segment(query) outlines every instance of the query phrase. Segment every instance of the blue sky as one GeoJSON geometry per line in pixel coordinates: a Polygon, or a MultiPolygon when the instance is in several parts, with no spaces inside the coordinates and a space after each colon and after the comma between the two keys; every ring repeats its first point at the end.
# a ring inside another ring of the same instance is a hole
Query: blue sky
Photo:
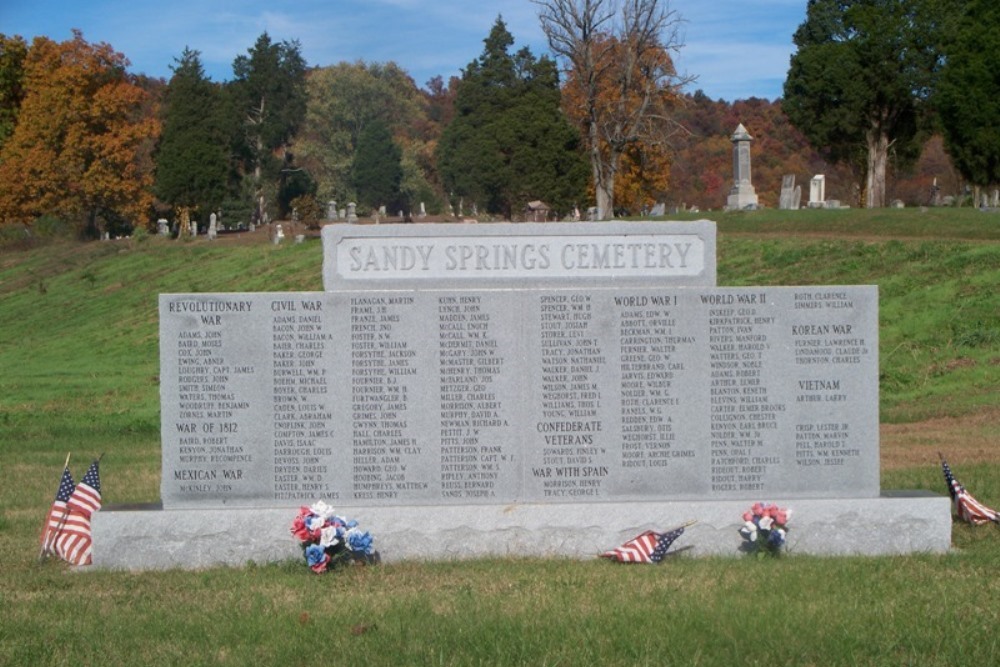
{"type": "MultiPolygon", "coordinates": [[[[308,65],[323,66],[345,61],[396,62],[422,87],[434,75],[453,76],[481,53],[484,39],[500,13],[516,41],[516,47],[529,46],[537,56],[548,51],[537,18],[537,8],[528,0],[229,0],[133,0],[126,2],[106,0],[0,0],[0,33],[31,38],[43,35],[61,42],[70,38],[72,28],[79,28],[88,42],[106,42],[132,62],[132,71],[169,79],[172,65],[186,47],[199,51],[207,74],[216,82],[232,78],[232,59],[248,50],[264,30],[276,41],[297,39],[308,65]]],[[[699,77],[688,92],[700,89],[712,98],[731,100],[753,97],[778,98],[792,51],[791,35],[804,18],[807,0],[671,0],[670,5],[683,19],[684,46],[675,59],[681,72],[699,77]]]]}

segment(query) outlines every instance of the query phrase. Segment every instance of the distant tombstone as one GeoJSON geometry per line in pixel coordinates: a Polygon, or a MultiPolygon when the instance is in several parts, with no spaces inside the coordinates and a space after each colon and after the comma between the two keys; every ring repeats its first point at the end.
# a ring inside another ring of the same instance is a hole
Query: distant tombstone
{"type": "Polygon", "coordinates": [[[791,210],[799,210],[801,207],[802,192],[801,185],[796,185],[793,192],[791,210]]]}
{"type": "Polygon", "coordinates": [[[293,208],[292,213],[292,221],[296,223],[299,219],[298,211],[297,208],[293,208]]]}
{"type": "Polygon", "coordinates": [[[731,138],[734,148],[734,184],[727,200],[726,209],[731,210],[739,210],[756,209],[759,204],[758,197],[752,184],[750,145],[753,138],[742,124],[739,124],[731,138]]]}
{"type": "Polygon", "coordinates": [[[344,208],[340,208],[338,214],[338,219],[342,219],[346,220],[347,215],[346,211],[348,210],[344,208]]]}
{"type": "Polygon", "coordinates": [[[471,213],[472,217],[477,218],[478,216],[478,208],[476,203],[473,203],[472,206],[471,213]]]}
{"type": "Polygon", "coordinates": [[[327,212],[326,216],[328,220],[334,221],[338,219],[337,211],[337,202],[334,200],[329,200],[327,207],[327,212]]]}
{"type": "Polygon", "coordinates": [[[281,224],[277,224],[275,230],[273,238],[273,243],[276,245],[280,244],[284,238],[284,234],[283,229],[281,224]]]}
{"type": "Polygon", "coordinates": [[[588,207],[587,212],[587,219],[592,222],[597,220],[598,211],[597,207],[588,207]]]}
{"type": "Polygon", "coordinates": [[[825,175],[815,175],[810,182],[810,199],[808,205],[811,208],[823,208],[825,204],[825,175]]]}
{"type": "Polygon", "coordinates": [[[830,209],[841,209],[841,204],[840,200],[829,199],[824,202],[824,207],[830,209]]]}
{"type": "Polygon", "coordinates": [[[248,231],[252,233],[255,231],[256,227],[256,225],[252,222],[250,222],[248,227],[248,231]]]}
{"type": "Polygon", "coordinates": [[[198,234],[198,226],[196,220],[191,220],[189,224],[190,235],[195,238],[198,234]]]}
{"type": "Polygon", "coordinates": [[[666,208],[664,203],[661,202],[654,205],[650,211],[649,215],[653,217],[661,216],[665,215],[665,210],[666,208]]]}
{"type": "Polygon", "coordinates": [[[207,233],[209,240],[215,240],[217,236],[217,214],[213,211],[210,216],[209,226],[207,233]]]}
{"type": "Polygon", "coordinates": [[[994,189],[992,196],[992,200],[991,205],[995,208],[1000,207],[1000,189],[994,189]]]}
{"type": "Polygon", "coordinates": [[[295,240],[295,244],[299,244],[303,243],[305,239],[305,235],[301,234],[294,236],[295,240]]]}
{"type": "Polygon", "coordinates": [[[358,218],[356,212],[356,202],[349,202],[347,212],[346,219],[349,224],[354,224],[358,222],[358,218]]]}
{"type": "Polygon", "coordinates": [[[379,215],[383,217],[387,217],[387,211],[386,206],[383,205],[379,207],[378,212],[379,210],[379,215]]]}
{"type": "Polygon", "coordinates": [[[404,212],[403,210],[399,210],[398,215],[399,218],[404,218],[404,212]]]}
{"type": "Polygon", "coordinates": [[[898,199],[894,199],[891,204],[892,208],[901,209],[905,208],[905,204],[902,200],[898,199]]]}
{"type": "Polygon", "coordinates": [[[581,215],[578,207],[575,206],[573,212],[573,221],[578,222],[581,220],[581,215]]]}
{"type": "Polygon", "coordinates": [[[420,218],[425,218],[427,215],[425,204],[424,202],[420,202],[420,206],[419,215],[420,218]]]}
{"type": "Polygon", "coordinates": [[[163,218],[157,219],[157,225],[158,235],[162,236],[166,236],[170,234],[170,229],[168,221],[163,218]]]}
{"type": "Polygon", "coordinates": [[[794,205],[795,175],[785,175],[783,178],[779,201],[779,210],[792,210],[796,207],[794,205]]]}

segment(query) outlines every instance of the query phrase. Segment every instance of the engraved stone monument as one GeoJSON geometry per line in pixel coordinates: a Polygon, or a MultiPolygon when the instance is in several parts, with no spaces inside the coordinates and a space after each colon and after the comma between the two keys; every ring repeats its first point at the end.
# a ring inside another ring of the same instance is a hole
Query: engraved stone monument
{"type": "Polygon", "coordinates": [[[801,553],[900,553],[949,549],[950,501],[941,495],[891,497],[880,491],[878,431],[878,293],[872,286],[716,287],[715,223],[611,223],[325,226],[322,292],[162,294],[160,300],[162,510],[101,512],[94,517],[94,563],[106,567],[187,567],[298,557],[287,528],[298,506],[324,499],[371,530],[384,560],[460,558],[505,554],[591,557],[647,529],[699,520],[686,534],[698,554],[738,554],[740,515],[755,500],[778,502],[795,510],[789,548],[801,553]],[[240,549],[218,538],[221,530],[239,535],[240,549]]]}
{"type": "Polygon", "coordinates": [[[731,210],[757,209],[759,202],[752,183],[750,145],[752,137],[741,123],[730,138],[734,145],[734,184],[728,196],[726,209],[731,210]]]}

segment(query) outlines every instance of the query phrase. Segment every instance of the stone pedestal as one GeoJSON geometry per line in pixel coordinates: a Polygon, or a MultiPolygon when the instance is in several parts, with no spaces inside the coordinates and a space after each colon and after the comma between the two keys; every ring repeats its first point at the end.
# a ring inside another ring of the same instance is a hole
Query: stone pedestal
{"type": "MultiPolygon", "coordinates": [[[[628,540],[647,529],[664,530],[697,520],[673,546],[691,556],[741,556],[740,515],[750,507],[745,501],[732,501],[559,504],[468,505],[420,507],[336,507],[340,514],[354,519],[375,537],[375,547],[385,562],[515,556],[591,558],[628,540]]],[[[93,517],[94,567],[131,570],[232,566],[300,558],[302,552],[288,530],[298,508],[291,506],[271,509],[150,510],[102,510],[93,517]]],[[[792,510],[787,549],[789,554],[828,555],[893,555],[948,552],[951,538],[951,499],[923,492],[886,492],[876,499],[768,499],[792,510]]]]}

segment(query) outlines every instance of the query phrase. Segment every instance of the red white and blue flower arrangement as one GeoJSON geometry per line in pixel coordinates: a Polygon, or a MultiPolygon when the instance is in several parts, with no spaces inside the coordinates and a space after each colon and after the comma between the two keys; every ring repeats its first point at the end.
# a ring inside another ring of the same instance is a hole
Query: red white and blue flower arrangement
{"type": "Polygon", "coordinates": [[[334,509],[322,500],[310,506],[302,506],[292,523],[291,533],[299,542],[308,565],[316,574],[321,574],[342,564],[369,564],[378,562],[378,554],[373,547],[373,538],[369,533],[358,528],[357,521],[336,515],[334,509]]]}
{"type": "Polygon", "coordinates": [[[791,514],[791,510],[779,507],[774,504],[757,502],[746,512],[742,516],[744,523],[739,532],[745,540],[741,548],[748,553],[755,554],[759,558],[770,556],[779,556],[786,541],[787,527],[791,514]]]}

